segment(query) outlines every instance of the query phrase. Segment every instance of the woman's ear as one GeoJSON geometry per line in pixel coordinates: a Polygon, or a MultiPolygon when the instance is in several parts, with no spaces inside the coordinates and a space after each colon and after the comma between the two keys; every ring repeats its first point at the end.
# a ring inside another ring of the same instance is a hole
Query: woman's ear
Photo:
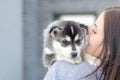
{"type": "Polygon", "coordinates": [[[60,27],[56,26],[55,26],[53,27],[52,27],[49,33],[50,37],[54,39],[57,35],[58,37],[58,35],[62,29],[60,27]]]}

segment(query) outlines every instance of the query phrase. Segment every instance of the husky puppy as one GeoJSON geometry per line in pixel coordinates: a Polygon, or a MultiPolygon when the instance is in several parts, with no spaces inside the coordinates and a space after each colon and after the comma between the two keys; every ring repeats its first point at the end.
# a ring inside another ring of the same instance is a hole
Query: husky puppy
{"type": "Polygon", "coordinates": [[[87,26],[83,25],[85,24],[80,24],[76,22],[72,21],[68,21],[58,20],[59,21],[55,21],[48,25],[48,26],[44,31],[43,35],[44,37],[44,41],[43,48],[44,46],[43,53],[43,63],[45,67],[49,68],[55,61],[59,61],[62,60],[70,62],[74,64],[77,64],[81,62],[82,59],[83,61],[82,56],[84,55],[86,47],[87,47],[88,41],[87,30],[87,26]]]}

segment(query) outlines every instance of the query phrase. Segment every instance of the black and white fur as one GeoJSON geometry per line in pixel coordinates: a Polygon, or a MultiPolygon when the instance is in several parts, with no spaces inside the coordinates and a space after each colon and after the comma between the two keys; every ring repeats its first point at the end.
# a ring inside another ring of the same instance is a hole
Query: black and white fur
{"type": "Polygon", "coordinates": [[[82,58],[83,55],[87,46],[88,42],[87,30],[87,26],[83,25],[85,24],[80,24],[76,22],[72,21],[67,21],[57,20],[59,21],[55,21],[48,25],[48,26],[44,31],[44,43],[43,47],[44,45],[43,54],[43,62],[45,67],[49,68],[54,62],[55,61],[60,61],[62,60],[70,62],[74,64],[77,64],[81,62],[82,58]]]}

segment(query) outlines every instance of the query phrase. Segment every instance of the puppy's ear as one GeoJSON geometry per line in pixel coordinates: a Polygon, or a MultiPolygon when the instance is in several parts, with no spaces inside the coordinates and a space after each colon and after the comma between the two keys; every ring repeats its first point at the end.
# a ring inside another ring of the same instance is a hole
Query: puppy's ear
{"type": "Polygon", "coordinates": [[[51,38],[55,38],[60,32],[62,29],[60,27],[56,26],[55,26],[51,28],[49,32],[49,34],[51,38]]]}
{"type": "Polygon", "coordinates": [[[83,24],[78,25],[87,33],[88,33],[88,26],[87,26],[83,24]]]}
{"type": "Polygon", "coordinates": [[[86,29],[87,32],[88,30],[88,26],[84,25],[85,24],[80,24],[80,27],[86,29]]]}

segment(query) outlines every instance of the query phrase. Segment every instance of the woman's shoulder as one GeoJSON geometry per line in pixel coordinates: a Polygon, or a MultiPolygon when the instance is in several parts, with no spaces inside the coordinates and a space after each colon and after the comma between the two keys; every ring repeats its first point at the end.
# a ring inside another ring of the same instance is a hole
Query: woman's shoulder
{"type": "MultiPolygon", "coordinates": [[[[62,61],[59,61],[55,62],[49,70],[47,74],[46,74],[48,77],[48,74],[53,76],[51,77],[55,79],[53,80],[80,80],[78,79],[82,78],[91,73],[96,69],[96,67],[91,65],[88,63],[83,61],[79,64],[73,64],[68,62],[62,61]]],[[[83,79],[86,80],[96,80],[94,79],[93,79],[94,77],[91,79],[83,79]]]]}
{"type": "Polygon", "coordinates": [[[60,66],[64,65],[69,66],[73,66],[86,65],[90,65],[91,66],[88,62],[84,61],[80,62],[79,64],[75,64],[65,61],[57,61],[51,66],[55,66],[62,65],[60,66]]]}
{"type": "Polygon", "coordinates": [[[58,61],[60,62],[55,62],[57,63],[53,64],[52,68],[55,69],[56,69],[56,71],[60,70],[58,71],[63,71],[72,72],[70,71],[75,72],[79,73],[84,74],[85,71],[85,73],[88,72],[95,70],[97,67],[90,64],[84,61],[83,61],[79,64],[73,64],[68,62],[62,61],[58,61]]]}
{"type": "MultiPolygon", "coordinates": [[[[97,67],[90,64],[87,62],[83,61],[79,64],[74,64],[64,61],[58,61],[54,63],[51,68],[58,69],[62,69],[63,71],[63,68],[67,68],[64,70],[70,69],[74,69],[75,71],[75,69],[79,70],[79,68],[86,68],[85,70],[83,69],[85,71],[87,69],[95,69],[97,67]]],[[[82,69],[80,69],[80,70],[81,70],[82,69]]]]}

